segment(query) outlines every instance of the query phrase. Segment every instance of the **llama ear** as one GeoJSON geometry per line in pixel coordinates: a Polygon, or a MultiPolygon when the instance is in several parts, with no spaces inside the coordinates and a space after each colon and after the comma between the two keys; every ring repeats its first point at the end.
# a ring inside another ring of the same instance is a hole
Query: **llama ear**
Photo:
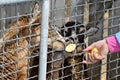
{"type": "Polygon", "coordinates": [[[39,13],[40,15],[41,10],[40,12],[40,6],[38,2],[35,2],[35,3],[32,10],[32,17],[35,18],[39,13]]]}
{"type": "Polygon", "coordinates": [[[93,27],[91,28],[84,33],[88,36],[92,36],[98,32],[99,28],[98,27],[94,28],[93,27]]]}
{"type": "Polygon", "coordinates": [[[32,12],[31,21],[28,23],[31,24],[41,22],[41,13],[40,9],[41,11],[40,6],[38,2],[35,2],[33,7],[32,10],[31,14],[32,12]]]}

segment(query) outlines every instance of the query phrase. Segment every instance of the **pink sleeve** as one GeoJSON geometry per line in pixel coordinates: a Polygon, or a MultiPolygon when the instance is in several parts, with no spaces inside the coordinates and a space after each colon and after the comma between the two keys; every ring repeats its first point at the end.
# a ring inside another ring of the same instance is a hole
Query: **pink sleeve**
{"type": "Polygon", "coordinates": [[[117,40],[115,36],[109,36],[111,37],[107,37],[106,39],[108,46],[109,49],[111,53],[120,52],[120,45],[117,40]]]}

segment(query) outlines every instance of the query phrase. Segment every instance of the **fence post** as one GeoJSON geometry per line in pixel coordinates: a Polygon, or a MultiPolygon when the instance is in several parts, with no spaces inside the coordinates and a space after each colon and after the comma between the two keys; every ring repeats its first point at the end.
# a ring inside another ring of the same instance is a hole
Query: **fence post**
{"type": "MultiPolygon", "coordinates": [[[[84,23],[86,26],[89,22],[89,0],[85,0],[84,13],[84,18],[83,16],[84,22],[84,23]]],[[[88,43],[89,38],[87,37],[85,40],[87,47],[88,45],[89,41],[88,43]]]]}
{"type": "MultiPolygon", "coordinates": [[[[102,63],[101,70],[101,77],[100,75],[101,79],[102,80],[107,80],[107,56],[106,58],[102,60],[101,65],[102,63]]],[[[107,36],[108,36],[108,31],[109,19],[108,21],[109,15],[109,10],[107,10],[107,11],[104,15],[104,20],[105,18],[104,22],[103,26],[104,25],[103,35],[103,38],[107,36]]]]}
{"type": "Polygon", "coordinates": [[[47,66],[47,51],[48,37],[48,30],[49,16],[50,2],[50,0],[43,0],[42,11],[42,15],[41,30],[41,35],[39,36],[41,36],[40,40],[41,38],[40,42],[41,40],[40,45],[40,49],[39,58],[40,56],[39,61],[39,80],[46,80],[46,76],[47,68],[46,70],[47,66]]]}
{"type": "Polygon", "coordinates": [[[70,1],[72,0],[65,0],[66,10],[66,18],[67,16],[65,23],[66,21],[66,23],[70,21],[70,11],[71,13],[70,8],[71,4],[70,1]]]}

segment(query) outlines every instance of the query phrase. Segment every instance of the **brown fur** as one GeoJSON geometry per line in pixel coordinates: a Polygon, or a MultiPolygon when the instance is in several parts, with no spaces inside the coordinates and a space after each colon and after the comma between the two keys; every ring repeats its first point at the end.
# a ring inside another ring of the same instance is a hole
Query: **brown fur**
{"type": "MultiPolygon", "coordinates": [[[[20,80],[27,80],[28,75],[27,73],[29,69],[28,68],[29,63],[28,65],[29,56],[32,55],[33,51],[37,48],[35,47],[39,47],[40,39],[40,35],[41,27],[40,23],[39,23],[41,19],[41,15],[40,12],[38,11],[39,13],[36,14],[35,13],[31,19],[30,16],[23,16],[17,21],[13,22],[8,26],[13,29],[6,31],[4,35],[4,40],[2,37],[0,40],[0,65],[3,64],[3,66],[0,66],[0,75],[2,75],[2,72],[5,76],[4,77],[0,76],[0,80],[4,79],[5,80],[15,80],[13,79],[20,80]],[[17,40],[12,40],[12,39],[16,39],[17,40]],[[18,27],[18,28],[15,27],[19,26],[18,27]],[[18,38],[16,36],[17,34],[18,38]],[[5,42],[4,43],[4,44],[1,43],[5,42]]],[[[49,26],[48,44],[48,48],[52,49],[53,50],[58,50],[62,52],[54,52],[54,56],[53,56],[50,53],[48,56],[48,61],[51,61],[53,57],[54,60],[64,57],[62,56],[65,45],[64,46],[65,42],[64,40],[59,40],[59,39],[61,35],[53,30],[52,26],[50,25],[49,26]]],[[[52,63],[54,64],[48,64],[47,69],[48,73],[49,71],[61,68],[62,60],[58,61],[52,63]],[[53,69],[50,67],[53,66],[53,69]]],[[[53,79],[58,79],[60,76],[60,71],[56,71],[51,75],[52,74],[47,74],[47,80],[53,79]]],[[[78,79],[78,80],[84,75],[78,74],[78,75],[73,73],[74,72],[73,69],[74,69],[73,67],[71,71],[75,76],[77,76],[76,80],[78,79]]],[[[76,66],[75,65],[76,72],[81,71],[81,69],[82,71],[81,64],[76,66]],[[78,71],[76,71],[77,69],[78,71]]],[[[72,60],[72,58],[68,58],[67,63],[69,64],[68,66],[73,64],[71,60],[72,60]]],[[[77,61],[74,63],[78,63],[80,61],[78,60],[80,57],[75,59],[77,61]]],[[[65,75],[67,75],[66,72],[65,75]]]]}
{"type": "MultiPolygon", "coordinates": [[[[19,21],[17,22],[18,21],[13,22],[9,25],[12,29],[5,32],[4,37],[5,37],[4,40],[5,41],[4,44],[6,45],[0,44],[1,48],[0,50],[1,54],[0,59],[0,64],[2,64],[5,66],[0,66],[0,73],[1,75],[3,70],[4,77],[0,76],[0,79],[11,80],[15,79],[18,80],[27,80],[27,71],[28,67],[27,69],[28,63],[28,56],[29,54],[30,56],[34,49],[35,51],[36,45],[37,43],[39,47],[40,39],[40,27],[41,27],[39,23],[40,22],[41,14],[39,13],[30,20],[30,17],[28,16],[24,16],[20,17],[19,21]],[[17,39],[16,35],[18,35],[18,40],[14,40],[12,39],[17,39]],[[32,24],[30,27],[29,24],[32,24]],[[16,27],[16,26],[18,26],[17,30],[16,27]],[[3,50],[4,48],[4,52],[3,50]]],[[[55,42],[52,42],[53,39],[56,40],[58,36],[58,34],[55,34],[57,33],[51,31],[53,27],[49,26],[49,33],[48,40],[48,44],[52,49],[52,47],[54,48],[53,46],[51,45],[55,42]]],[[[3,43],[2,39],[4,38],[1,38],[1,43],[3,43]]],[[[56,48],[59,48],[57,47],[55,45],[55,49],[56,48]]]]}
{"type": "Polygon", "coordinates": [[[9,26],[9,30],[6,30],[4,36],[4,38],[1,38],[0,41],[1,42],[0,45],[0,65],[4,65],[2,66],[0,66],[0,71],[1,77],[0,75],[0,80],[4,79],[5,80],[15,80],[13,79],[20,80],[27,80],[27,71],[28,59],[28,55],[30,55],[35,48],[35,47],[30,48],[31,44],[32,45],[40,42],[40,37],[39,39],[40,31],[40,24],[34,25],[34,26],[32,25],[31,28],[31,32],[32,32],[31,34],[34,34],[36,36],[31,37],[31,41],[29,43],[29,39],[30,40],[28,36],[30,35],[30,30],[30,28],[29,24],[34,24],[34,23],[39,22],[41,16],[40,12],[39,14],[36,15],[38,16],[33,16],[35,17],[30,20],[30,17],[28,16],[24,16],[20,17],[18,21],[16,21],[12,22],[9,26]],[[4,40],[4,44],[2,44],[3,42],[4,40]],[[18,37],[18,38],[16,37],[17,35],[18,37]],[[15,39],[17,40],[12,40],[15,39]]]}

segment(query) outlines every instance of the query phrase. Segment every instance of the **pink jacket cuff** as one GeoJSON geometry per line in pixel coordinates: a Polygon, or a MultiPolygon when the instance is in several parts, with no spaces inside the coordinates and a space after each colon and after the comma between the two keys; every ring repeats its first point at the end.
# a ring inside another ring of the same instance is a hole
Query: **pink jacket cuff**
{"type": "Polygon", "coordinates": [[[120,50],[120,45],[117,40],[115,36],[109,36],[111,37],[107,37],[106,39],[110,53],[112,53],[119,52],[120,50]]]}

